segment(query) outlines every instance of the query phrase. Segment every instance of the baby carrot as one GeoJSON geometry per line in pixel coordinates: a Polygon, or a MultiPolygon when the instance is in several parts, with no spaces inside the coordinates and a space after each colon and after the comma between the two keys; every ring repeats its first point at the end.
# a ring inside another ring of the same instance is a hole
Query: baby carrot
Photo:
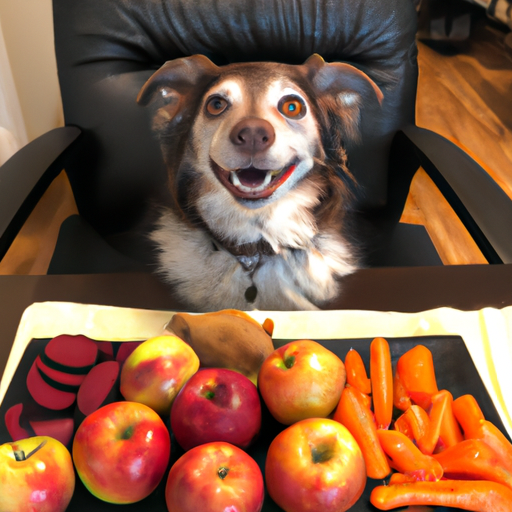
{"type": "Polygon", "coordinates": [[[370,374],[374,413],[378,429],[387,429],[391,423],[393,410],[393,375],[390,350],[389,345],[386,339],[379,337],[371,341],[370,350],[370,374]]]}
{"type": "Polygon", "coordinates": [[[430,408],[430,396],[438,392],[438,390],[432,355],[431,351],[423,345],[417,345],[402,355],[397,362],[397,372],[402,383],[412,401],[426,409],[430,408]]]}
{"type": "Polygon", "coordinates": [[[406,411],[411,405],[411,400],[402,382],[398,371],[395,372],[393,379],[393,399],[394,407],[402,411],[406,411]]]}
{"type": "Polygon", "coordinates": [[[449,447],[456,445],[464,439],[461,429],[458,422],[455,417],[453,410],[453,396],[448,390],[442,390],[447,396],[447,402],[445,411],[441,421],[439,436],[439,440],[435,452],[439,452],[449,447]]]}
{"type": "Polygon", "coordinates": [[[365,366],[361,356],[355,349],[351,348],[345,358],[345,367],[347,375],[347,383],[366,394],[371,394],[371,380],[368,378],[365,366]]]}
{"type": "Polygon", "coordinates": [[[453,412],[463,431],[465,439],[481,439],[494,450],[499,453],[503,453],[507,460],[512,461],[512,444],[498,428],[490,421],[486,420],[475,398],[471,395],[464,395],[453,401],[453,412]]]}
{"type": "Polygon", "coordinates": [[[377,429],[372,412],[361,397],[361,393],[353,387],[347,386],[343,391],[340,400],[333,417],[334,420],[339,422],[347,428],[353,436],[361,449],[366,465],[367,477],[375,479],[381,479],[386,477],[391,471],[388,461],[377,436],[377,429]]]}
{"type": "Polygon", "coordinates": [[[452,407],[454,414],[464,433],[465,437],[474,437],[477,433],[481,424],[485,419],[482,411],[477,401],[473,395],[465,394],[453,401],[452,407]]]}
{"type": "Polygon", "coordinates": [[[427,435],[430,427],[430,418],[426,411],[418,405],[411,405],[411,407],[403,414],[404,418],[408,423],[413,435],[413,438],[421,450],[421,444],[423,440],[427,435]]]}
{"type": "Polygon", "coordinates": [[[457,444],[447,448],[443,451],[433,456],[442,465],[444,472],[444,476],[448,478],[470,480],[489,480],[506,485],[512,490],[512,461],[508,459],[503,452],[497,452],[490,447],[483,441],[479,439],[467,439],[457,444]]]}
{"type": "Polygon", "coordinates": [[[402,433],[408,437],[412,440],[414,440],[414,434],[409,422],[406,416],[406,413],[402,413],[394,422],[393,425],[393,429],[398,431],[402,433]]]}
{"type": "Polygon", "coordinates": [[[512,504],[512,490],[502,484],[486,481],[441,480],[434,482],[423,482],[405,483],[374,487],[369,500],[378,510],[389,510],[403,506],[424,505],[450,507],[475,512],[510,512],[512,504]]]}
{"type": "Polygon", "coordinates": [[[377,434],[380,443],[385,453],[389,459],[390,466],[405,475],[419,480],[434,481],[439,480],[443,475],[443,470],[441,464],[431,456],[422,453],[412,440],[400,432],[392,430],[378,430],[377,434]]]}
{"type": "Polygon", "coordinates": [[[448,407],[449,397],[446,391],[442,390],[432,396],[432,406],[429,414],[430,424],[425,436],[418,441],[418,445],[422,452],[429,455],[433,453],[439,440],[442,422],[445,414],[448,407]]]}

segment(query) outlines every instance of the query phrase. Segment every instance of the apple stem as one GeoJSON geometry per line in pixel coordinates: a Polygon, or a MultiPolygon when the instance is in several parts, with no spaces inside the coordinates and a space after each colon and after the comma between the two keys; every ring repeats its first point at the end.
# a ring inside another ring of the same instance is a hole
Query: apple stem
{"type": "Polygon", "coordinates": [[[25,452],[22,450],[13,450],[15,459],[17,461],[22,461],[26,460],[25,452]]]}
{"type": "Polygon", "coordinates": [[[123,440],[127,440],[131,438],[133,434],[133,426],[129,426],[123,433],[121,437],[123,440]]]}
{"type": "Polygon", "coordinates": [[[285,358],[284,363],[287,369],[288,367],[288,369],[292,368],[295,362],[295,356],[292,355],[285,358]]]}
{"type": "Polygon", "coordinates": [[[27,454],[25,454],[24,450],[14,450],[13,448],[14,456],[16,461],[24,461],[29,458],[35,453],[43,447],[47,442],[48,441],[44,440],[35,448],[30,452],[27,454]]]}
{"type": "Polygon", "coordinates": [[[311,447],[311,454],[313,463],[316,464],[325,462],[331,459],[333,455],[333,451],[332,444],[328,443],[329,444],[321,444],[316,447],[311,447]]]}
{"type": "Polygon", "coordinates": [[[229,471],[229,468],[224,467],[220,467],[218,470],[218,475],[223,481],[227,475],[229,471]]]}

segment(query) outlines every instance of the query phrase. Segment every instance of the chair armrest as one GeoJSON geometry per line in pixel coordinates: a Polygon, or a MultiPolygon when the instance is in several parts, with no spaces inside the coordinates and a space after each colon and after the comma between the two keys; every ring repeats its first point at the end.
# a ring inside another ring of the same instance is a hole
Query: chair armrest
{"type": "Polygon", "coordinates": [[[22,148],[0,167],[0,260],[4,256],[14,239],[40,198],[53,180],[62,169],[62,159],[65,151],[77,138],[81,132],[78,128],[69,126],[54,129],[39,137],[22,148]]]}
{"type": "Polygon", "coordinates": [[[414,145],[422,166],[443,194],[466,227],[484,255],[490,263],[512,263],[512,200],[481,166],[455,144],[432,131],[411,125],[401,130],[414,145]]]}

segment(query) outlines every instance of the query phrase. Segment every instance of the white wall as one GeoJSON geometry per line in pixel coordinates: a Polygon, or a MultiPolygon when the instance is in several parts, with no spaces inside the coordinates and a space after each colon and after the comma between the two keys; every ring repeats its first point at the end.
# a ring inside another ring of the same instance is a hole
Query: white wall
{"type": "MultiPolygon", "coordinates": [[[[54,52],[53,33],[52,0],[0,0],[0,21],[6,48],[19,101],[29,141],[53,128],[63,124],[63,118],[54,52]]],[[[0,74],[5,70],[0,69],[0,74]]]]}

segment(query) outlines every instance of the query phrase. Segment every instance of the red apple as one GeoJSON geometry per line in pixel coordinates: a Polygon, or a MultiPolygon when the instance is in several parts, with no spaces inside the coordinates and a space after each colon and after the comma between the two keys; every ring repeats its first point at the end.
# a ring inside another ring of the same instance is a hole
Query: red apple
{"type": "Polygon", "coordinates": [[[63,512],[67,507],[72,497],[75,486],[75,475],[71,456],[67,448],[60,442],[50,437],[42,436],[36,436],[10,443],[6,443],[0,446],[0,512],[63,512]]]}
{"type": "Polygon", "coordinates": [[[177,336],[170,335],[152,338],[143,342],[128,356],[123,365],[120,380],[120,392],[126,400],[143,403],[156,411],[160,415],[168,414],[174,399],[183,385],[199,369],[199,359],[191,347],[177,336]]]}
{"type": "Polygon", "coordinates": [[[245,452],[232,444],[221,442],[214,442],[201,445],[191,449],[178,459],[171,469],[167,480],[165,492],[167,507],[169,512],[207,512],[230,511],[259,512],[263,506],[264,494],[264,485],[262,473],[256,462],[245,452]]]}
{"type": "Polygon", "coordinates": [[[215,441],[224,441],[235,445],[241,448],[247,448],[259,432],[261,425],[261,407],[259,395],[255,384],[242,374],[232,370],[217,368],[210,368],[200,370],[187,381],[176,398],[172,406],[170,419],[171,427],[177,441],[183,449],[188,450],[197,445],[215,441]]]}
{"type": "Polygon", "coordinates": [[[150,408],[142,404],[134,402],[116,402],[101,407],[86,417],[77,430],[73,443],[72,453],[77,473],[87,489],[96,497],[107,502],[119,504],[135,503],[148,496],[157,486],[165,474],[170,456],[170,437],[168,429],[159,415],[150,408]]]}
{"type": "Polygon", "coordinates": [[[286,512],[326,511],[333,512],[344,512],[354,505],[364,491],[367,478],[364,459],[357,443],[348,430],[342,425],[334,420],[322,418],[313,418],[300,421],[287,428],[275,437],[268,450],[265,469],[265,478],[269,495],[286,512]]]}
{"type": "Polygon", "coordinates": [[[310,340],[299,340],[288,343],[277,349],[266,358],[260,369],[258,377],[258,386],[263,399],[270,412],[279,422],[288,425],[300,420],[313,417],[326,417],[336,408],[346,381],[346,374],[344,364],[338,356],[317,342],[310,340]]]}

